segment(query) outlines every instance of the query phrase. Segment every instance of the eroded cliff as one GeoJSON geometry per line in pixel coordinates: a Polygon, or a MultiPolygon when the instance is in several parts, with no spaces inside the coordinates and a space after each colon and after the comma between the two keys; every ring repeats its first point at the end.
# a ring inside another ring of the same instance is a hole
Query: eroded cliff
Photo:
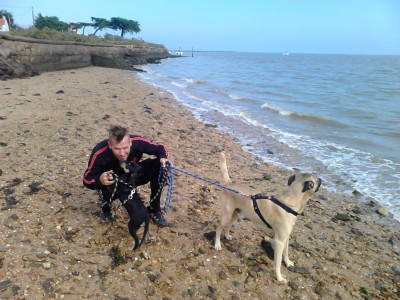
{"type": "Polygon", "coordinates": [[[78,68],[93,65],[105,67],[124,69],[133,69],[134,65],[148,64],[170,56],[168,50],[161,45],[147,44],[144,43],[143,46],[134,46],[91,44],[75,42],[52,41],[13,36],[8,34],[0,33],[0,79],[27,77],[32,76],[41,72],[78,68]]]}

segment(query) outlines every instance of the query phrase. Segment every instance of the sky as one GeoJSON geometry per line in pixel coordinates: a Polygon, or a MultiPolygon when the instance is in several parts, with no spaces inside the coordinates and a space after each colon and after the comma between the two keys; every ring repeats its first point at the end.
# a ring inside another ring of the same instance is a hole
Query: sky
{"type": "MultiPolygon", "coordinates": [[[[32,15],[55,16],[65,22],[91,22],[91,17],[106,18],[119,17],[139,22],[141,31],[137,34],[126,35],[127,38],[138,38],[151,43],[161,44],[171,51],[179,50],[212,51],[230,51],[280,53],[286,51],[290,53],[349,54],[400,55],[400,0],[188,0],[121,0],[115,1],[71,0],[65,1],[43,0],[0,0],[0,8],[12,13],[16,24],[22,27],[32,26],[32,15]]],[[[94,31],[86,27],[85,35],[94,31]]],[[[121,34],[116,31],[108,31],[113,34],[121,34]]]]}

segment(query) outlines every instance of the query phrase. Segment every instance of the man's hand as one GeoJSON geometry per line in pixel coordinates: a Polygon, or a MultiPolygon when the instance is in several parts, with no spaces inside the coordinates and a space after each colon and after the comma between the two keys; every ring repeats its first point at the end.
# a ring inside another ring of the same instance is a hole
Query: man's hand
{"type": "MultiPolygon", "coordinates": [[[[164,168],[166,167],[166,164],[168,160],[165,158],[161,158],[160,161],[161,167],[164,168]]],[[[169,162],[171,165],[172,167],[172,163],[170,160],[169,162]]]]}
{"type": "Polygon", "coordinates": [[[115,179],[114,181],[113,171],[106,171],[108,172],[103,172],[100,177],[100,183],[103,185],[108,186],[114,183],[115,179]]]}

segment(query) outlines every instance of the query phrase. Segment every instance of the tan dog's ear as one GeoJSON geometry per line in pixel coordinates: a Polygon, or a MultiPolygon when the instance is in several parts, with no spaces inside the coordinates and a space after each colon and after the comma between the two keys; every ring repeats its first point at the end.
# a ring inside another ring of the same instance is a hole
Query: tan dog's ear
{"type": "Polygon", "coordinates": [[[305,192],[312,189],[314,186],[314,182],[312,181],[306,181],[304,184],[302,192],[305,192]]]}
{"type": "Polygon", "coordinates": [[[321,186],[322,182],[322,181],[319,177],[318,180],[318,185],[315,191],[316,192],[318,192],[321,186]]]}
{"type": "Polygon", "coordinates": [[[288,182],[288,186],[290,186],[295,180],[295,175],[293,175],[289,177],[288,182]]]}

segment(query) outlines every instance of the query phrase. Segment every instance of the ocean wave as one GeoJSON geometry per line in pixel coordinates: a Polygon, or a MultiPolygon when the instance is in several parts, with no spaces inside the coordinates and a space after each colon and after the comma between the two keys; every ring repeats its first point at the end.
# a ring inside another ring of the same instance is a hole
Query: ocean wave
{"type": "MultiPolygon", "coordinates": [[[[264,97],[268,98],[271,96],[275,98],[280,99],[284,98],[286,99],[290,99],[290,97],[288,94],[288,93],[277,91],[282,87],[278,86],[269,86],[269,89],[271,90],[265,91],[263,93],[264,97]]],[[[265,86],[264,85],[260,85],[260,88],[265,88],[265,86]]]]}
{"type": "Polygon", "coordinates": [[[201,84],[204,82],[201,80],[197,80],[193,78],[184,77],[181,79],[189,83],[194,84],[201,84]]]}
{"type": "Polygon", "coordinates": [[[180,83],[175,81],[172,81],[171,84],[181,88],[187,88],[187,84],[180,83]]]}
{"type": "Polygon", "coordinates": [[[201,101],[202,102],[206,100],[189,92],[185,91],[181,93],[184,93],[182,94],[189,98],[195,100],[201,101]]]}
{"type": "Polygon", "coordinates": [[[195,81],[193,80],[195,79],[191,78],[184,77],[181,79],[189,83],[193,83],[195,81]]]}
{"type": "Polygon", "coordinates": [[[310,121],[320,123],[326,125],[332,125],[336,127],[345,128],[349,126],[337,120],[332,119],[328,117],[319,115],[314,115],[302,113],[290,110],[284,109],[273,104],[268,103],[264,103],[261,107],[268,110],[275,112],[283,116],[289,117],[293,119],[296,119],[306,121],[310,121]]]}
{"type": "Polygon", "coordinates": [[[272,110],[273,111],[285,116],[289,116],[295,113],[295,112],[288,110],[286,110],[277,106],[273,104],[267,103],[265,103],[260,106],[264,109],[272,110]]]}
{"type": "Polygon", "coordinates": [[[233,94],[229,94],[228,97],[233,100],[239,100],[243,99],[243,98],[237,95],[233,94]]]}

